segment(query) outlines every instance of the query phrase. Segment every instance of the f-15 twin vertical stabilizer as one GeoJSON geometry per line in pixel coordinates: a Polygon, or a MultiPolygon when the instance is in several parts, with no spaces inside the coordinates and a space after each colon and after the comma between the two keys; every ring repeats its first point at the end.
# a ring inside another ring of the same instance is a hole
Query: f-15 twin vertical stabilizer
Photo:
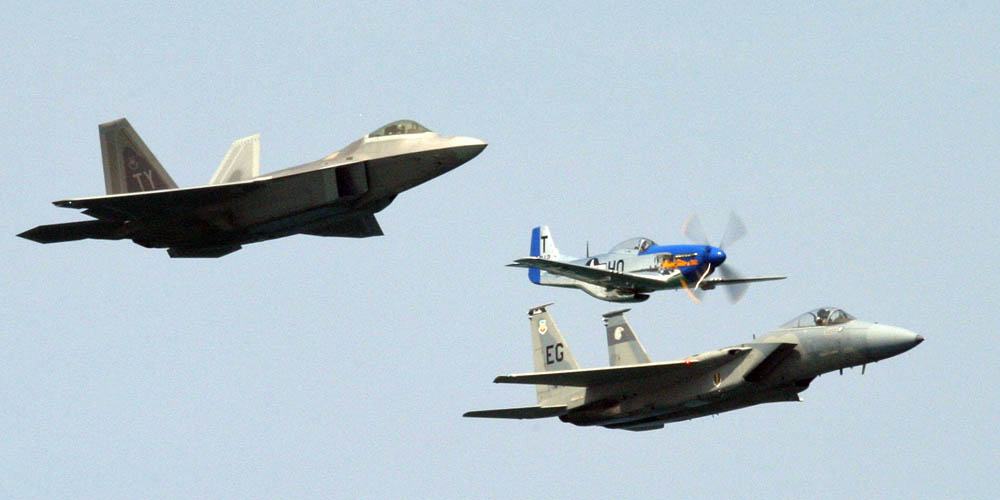
{"type": "MultiPolygon", "coordinates": [[[[534,369],[536,373],[551,371],[576,370],[579,366],[551,315],[546,309],[551,303],[528,310],[531,325],[534,365],[534,369]]],[[[564,404],[570,399],[570,395],[578,390],[570,387],[543,385],[536,385],[537,398],[540,405],[553,404],[564,404]]]]}
{"type": "Polygon", "coordinates": [[[646,350],[637,337],[624,315],[629,309],[623,309],[604,314],[603,316],[606,327],[610,366],[618,366],[650,363],[651,359],[646,350]]]}

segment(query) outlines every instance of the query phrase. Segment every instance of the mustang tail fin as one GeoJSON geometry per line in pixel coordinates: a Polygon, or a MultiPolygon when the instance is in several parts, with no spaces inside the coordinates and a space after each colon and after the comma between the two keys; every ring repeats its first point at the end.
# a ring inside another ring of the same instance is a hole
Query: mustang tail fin
{"type": "Polygon", "coordinates": [[[249,180],[259,175],[260,163],[260,133],[234,141],[219,167],[209,182],[210,185],[221,184],[249,180]]]}
{"type": "MultiPolygon", "coordinates": [[[[540,226],[533,228],[531,236],[530,256],[555,260],[559,260],[560,254],[551,236],[550,231],[548,226],[540,226]]],[[[533,284],[541,284],[541,272],[539,269],[529,268],[529,279],[533,284]]]]}
{"type": "Polygon", "coordinates": [[[99,128],[107,194],[116,194],[177,188],[176,184],[125,118],[101,124],[99,128]]]}
{"type": "Polygon", "coordinates": [[[604,322],[606,326],[609,355],[609,365],[614,366],[629,365],[650,363],[651,359],[623,314],[631,309],[624,309],[603,314],[604,322]]]}
{"type": "MultiPolygon", "coordinates": [[[[530,319],[535,372],[571,370],[577,370],[579,366],[547,308],[551,303],[530,309],[528,314],[530,319]]],[[[537,399],[540,405],[565,405],[575,393],[579,392],[578,388],[546,385],[536,385],[537,399]]]]}

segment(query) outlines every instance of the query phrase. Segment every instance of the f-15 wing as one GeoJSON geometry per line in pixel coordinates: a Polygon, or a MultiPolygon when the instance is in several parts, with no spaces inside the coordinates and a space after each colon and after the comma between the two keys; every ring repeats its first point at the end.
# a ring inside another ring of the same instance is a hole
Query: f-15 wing
{"type": "Polygon", "coordinates": [[[506,383],[586,387],[629,382],[634,380],[655,378],[661,383],[668,384],[700,375],[731,361],[737,356],[743,356],[751,351],[751,347],[734,347],[697,358],[678,361],[585,369],[496,376],[494,383],[506,383]]]}
{"type": "Polygon", "coordinates": [[[638,292],[649,292],[676,287],[681,274],[660,275],[653,273],[628,273],[611,271],[605,268],[586,266],[534,257],[527,257],[516,260],[507,267],[535,268],[566,277],[609,288],[634,290],[638,292]]]}

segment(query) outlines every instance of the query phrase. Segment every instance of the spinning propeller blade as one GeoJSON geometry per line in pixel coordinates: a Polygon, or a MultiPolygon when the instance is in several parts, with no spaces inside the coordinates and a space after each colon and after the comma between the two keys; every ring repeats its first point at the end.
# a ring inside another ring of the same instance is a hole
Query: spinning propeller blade
{"type": "MultiPolygon", "coordinates": [[[[731,212],[727,227],[719,244],[718,248],[723,250],[736,242],[746,235],[747,230],[745,225],[735,212],[731,212]]],[[[683,225],[682,232],[687,238],[696,243],[711,246],[697,214],[692,214],[683,225]]],[[[701,303],[700,297],[703,292],[701,286],[706,277],[713,271],[710,263],[699,277],[693,289],[689,287],[686,281],[682,279],[682,285],[695,302],[701,303]]],[[[749,284],[725,285],[731,303],[737,303],[747,291],[749,284]]],[[[742,275],[724,263],[716,268],[724,279],[740,279],[742,275]]]]}
{"type": "Polygon", "coordinates": [[[708,246],[709,242],[697,214],[691,214],[682,227],[682,232],[687,238],[696,243],[708,246]]]}
{"type": "Polygon", "coordinates": [[[731,212],[730,217],[725,232],[719,244],[719,248],[725,250],[730,245],[731,245],[746,235],[746,228],[741,219],[737,216],[735,212],[731,212]]]}
{"type": "Polygon", "coordinates": [[[682,286],[692,300],[697,303],[702,303],[701,298],[703,291],[697,288],[692,290],[688,285],[687,281],[682,277],[681,282],[682,286]]]}
{"type": "MultiPolygon", "coordinates": [[[[729,285],[724,287],[726,290],[730,300],[734,304],[740,300],[749,288],[749,284],[741,284],[729,285]]],[[[742,278],[742,275],[728,266],[724,265],[719,268],[721,276],[726,279],[737,279],[742,278]]]]}

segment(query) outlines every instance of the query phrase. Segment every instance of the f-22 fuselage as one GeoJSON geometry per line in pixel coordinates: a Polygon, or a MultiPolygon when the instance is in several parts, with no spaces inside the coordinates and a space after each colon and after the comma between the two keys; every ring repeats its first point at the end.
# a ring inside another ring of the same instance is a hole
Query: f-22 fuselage
{"type": "Polygon", "coordinates": [[[443,137],[410,120],[401,120],[384,126],[323,159],[259,176],[259,135],[236,141],[208,186],[180,189],[124,118],[99,126],[108,196],[56,201],[56,206],[81,209],[96,220],[40,226],[18,235],[44,244],[88,238],[105,239],[130,239],[142,246],[167,249],[171,257],[218,257],[239,249],[244,244],[298,234],[347,237],[377,236],[383,234],[374,214],[388,206],[398,194],[445,173],[472,159],[486,147],[486,143],[473,137],[443,137]]]}

